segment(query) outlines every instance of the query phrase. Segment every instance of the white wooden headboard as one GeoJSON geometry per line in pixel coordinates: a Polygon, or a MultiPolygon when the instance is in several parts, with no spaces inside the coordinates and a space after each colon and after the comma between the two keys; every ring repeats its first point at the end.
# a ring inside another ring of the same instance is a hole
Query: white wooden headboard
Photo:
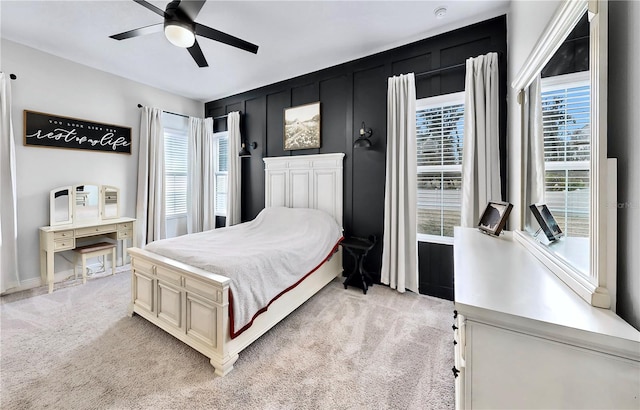
{"type": "Polygon", "coordinates": [[[322,210],[334,216],[339,225],[343,227],[343,165],[344,153],[309,155],[264,158],[265,166],[265,207],[313,208],[322,210]]]}

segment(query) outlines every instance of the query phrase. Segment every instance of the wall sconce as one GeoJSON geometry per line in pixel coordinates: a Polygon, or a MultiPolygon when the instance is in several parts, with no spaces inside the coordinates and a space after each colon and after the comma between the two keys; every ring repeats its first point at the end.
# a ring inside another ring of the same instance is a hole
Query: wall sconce
{"type": "Polygon", "coordinates": [[[372,129],[365,126],[365,122],[363,121],[360,128],[359,133],[359,137],[354,141],[353,146],[355,148],[371,148],[372,144],[369,138],[371,137],[372,133],[372,129]]]}
{"type": "MultiPolygon", "coordinates": [[[[250,157],[251,155],[250,151],[249,151],[245,145],[244,141],[241,146],[241,149],[239,153],[239,157],[250,157]]],[[[248,146],[252,149],[256,149],[258,145],[257,142],[251,142],[248,146]]]]}

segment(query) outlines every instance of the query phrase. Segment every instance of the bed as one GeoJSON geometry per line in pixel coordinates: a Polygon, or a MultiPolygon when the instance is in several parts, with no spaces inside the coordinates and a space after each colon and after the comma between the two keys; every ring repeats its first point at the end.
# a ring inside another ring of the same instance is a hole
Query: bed
{"type": "MultiPolygon", "coordinates": [[[[342,253],[337,244],[341,235],[343,204],[343,153],[265,158],[265,209],[255,220],[240,227],[225,228],[236,237],[246,236],[245,225],[253,229],[259,223],[273,224],[273,220],[263,221],[267,217],[288,218],[285,208],[295,208],[296,218],[306,218],[305,212],[318,213],[315,209],[334,221],[339,230],[338,239],[324,256],[316,256],[299,273],[299,279],[287,279],[290,284],[267,296],[267,302],[253,313],[249,308],[237,322],[244,296],[237,290],[234,275],[225,276],[224,266],[209,261],[193,260],[174,249],[181,247],[190,248],[195,242],[180,245],[171,242],[161,250],[151,243],[144,249],[130,248],[132,275],[130,314],[137,314],[208,357],[217,375],[223,376],[232,370],[240,352],[330,282],[342,273],[342,253]]],[[[221,244],[219,232],[205,240],[221,244]]],[[[186,241],[193,241],[200,238],[197,234],[186,241]]],[[[330,234],[326,242],[333,241],[330,234]]],[[[262,281],[256,287],[262,289],[262,281]]],[[[326,251],[317,250],[316,255],[326,251]]]]}

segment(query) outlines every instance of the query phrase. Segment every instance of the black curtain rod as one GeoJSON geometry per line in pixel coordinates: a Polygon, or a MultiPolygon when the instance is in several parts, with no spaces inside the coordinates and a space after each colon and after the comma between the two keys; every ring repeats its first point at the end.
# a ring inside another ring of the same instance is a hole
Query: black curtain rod
{"type": "MultiPolygon", "coordinates": [[[[163,110],[164,113],[180,116],[189,118],[187,117],[190,117],[187,115],[175,113],[163,110]]],[[[138,108],[142,108],[144,106],[140,104],[137,105],[138,108]]]]}
{"type": "Polygon", "coordinates": [[[462,63],[445,67],[440,68],[427,71],[415,74],[415,77],[420,77],[435,74],[444,71],[453,69],[466,66],[466,62],[462,63]]]}
{"type": "MultiPolygon", "coordinates": [[[[432,75],[440,72],[443,71],[454,69],[466,66],[466,59],[465,62],[453,65],[440,68],[426,71],[415,74],[415,77],[419,77],[423,76],[432,75]]],[[[502,56],[502,52],[497,52],[498,56],[500,57],[502,56]]]]}
{"type": "MultiPolygon", "coordinates": [[[[188,118],[189,116],[187,115],[175,113],[163,110],[164,113],[166,113],[179,116],[186,117],[188,118]]],[[[213,117],[214,120],[218,119],[227,118],[228,115],[221,115],[223,116],[213,117]]],[[[138,108],[142,108],[144,106],[140,104],[137,105],[138,108]]]]}

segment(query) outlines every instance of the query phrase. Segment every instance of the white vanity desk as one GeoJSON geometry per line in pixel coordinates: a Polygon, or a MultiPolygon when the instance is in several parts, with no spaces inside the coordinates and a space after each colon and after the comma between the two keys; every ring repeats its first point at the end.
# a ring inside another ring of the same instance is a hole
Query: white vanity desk
{"type": "Polygon", "coordinates": [[[471,228],[455,228],[454,250],[456,326],[455,333],[455,369],[459,372],[456,381],[456,408],[636,408],[640,408],[640,333],[610,310],[593,307],[578,296],[520,244],[512,239],[510,231],[499,237],[491,237],[471,228]]]}
{"type": "MultiPolygon", "coordinates": [[[[131,239],[133,247],[135,247],[133,231],[134,233],[135,218],[123,217],[113,219],[89,221],[84,221],[76,223],[41,227],[39,232],[40,234],[40,248],[41,274],[42,280],[48,284],[50,294],[53,290],[54,280],[54,253],[74,249],[76,246],[76,239],[100,236],[106,236],[112,239],[119,240],[124,240],[131,239]]],[[[123,246],[123,262],[126,258],[126,246],[123,246]]]]}

